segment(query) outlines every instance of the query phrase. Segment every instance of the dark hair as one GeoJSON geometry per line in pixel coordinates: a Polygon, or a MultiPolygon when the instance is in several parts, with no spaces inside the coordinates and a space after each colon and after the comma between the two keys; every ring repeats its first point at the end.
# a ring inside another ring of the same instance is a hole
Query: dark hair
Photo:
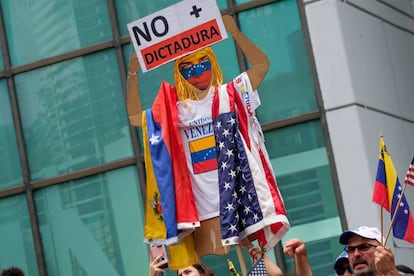
{"type": "Polygon", "coordinates": [[[405,265],[396,265],[397,270],[400,272],[414,274],[414,270],[409,267],[405,265]]]}
{"type": "Polygon", "coordinates": [[[10,267],[10,268],[3,270],[1,275],[4,276],[24,276],[24,272],[20,269],[16,267],[10,267]]]}
{"type": "MultiPolygon", "coordinates": [[[[190,266],[194,267],[200,274],[200,275],[205,276],[214,276],[214,272],[209,269],[205,264],[201,263],[197,263],[190,266]]],[[[178,270],[177,273],[178,275],[178,270]]]]}

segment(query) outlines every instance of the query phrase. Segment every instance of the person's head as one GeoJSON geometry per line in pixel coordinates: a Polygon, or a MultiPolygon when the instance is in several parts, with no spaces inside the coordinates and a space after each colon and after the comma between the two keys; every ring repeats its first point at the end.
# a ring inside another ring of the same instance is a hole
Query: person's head
{"type": "Polygon", "coordinates": [[[346,251],[343,251],[336,259],[333,267],[337,276],[351,276],[352,274],[352,270],[350,267],[349,261],[348,259],[348,255],[346,251]]]}
{"type": "Polygon", "coordinates": [[[396,267],[400,275],[414,275],[414,270],[409,267],[405,265],[396,265],[396,267]]]}
{"type": "Polygon", "coordinates": [[[204,91],[211,86],[217,86],[222,84],[223,78],[221,70],[217,60],[211,47],[207,47],[177,59],[174,64],[174,78],[178,97],[182,100],[191,99],[197,99],[197,91],[204,91]]]}
{"type": "Polygon", "coordinates": [[[349,230],[342,233],[340,237],[340,243],[345,245],[345,250],[348,254],[349,263],[354,274],[352,275],[374,275],[376,270],[375,267],[375,248],[380,245],[382,239],[381,234],[377,228],[371,227],[362,226],[354,230],[349,230]]]}
{"type": "Polygon", "coordinates": [[[24,276],[24,272],[20,269],[16,267],[11,267],[9,268],[8,268],[2,271],[2,272],[1,276],[24,276]]]}
{"type": "Polygon", "coordinates": [[[202,263],[196,263],[186,268],[178,270],[177,275],[180,276],[214,276],[214,274],[207,266],[202,263]]]}

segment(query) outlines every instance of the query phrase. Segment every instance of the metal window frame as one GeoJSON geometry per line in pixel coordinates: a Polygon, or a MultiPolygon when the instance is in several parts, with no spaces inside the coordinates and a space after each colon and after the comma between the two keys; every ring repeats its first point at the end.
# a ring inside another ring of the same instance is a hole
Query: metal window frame
{"type": "MultiPolygon", "coordinates": [[[[143,201],[145,194],[145,170],[139,137],[135,127],[130,126],[130,133],[133,146],[133,157],[120,160],[88,168],[82,170],[33,182],[30,178],[30,170],[27,153],[24,141],[24,136],[14,80],[15,75],[48,66],[60,62],[114,48],[116,56],[123,93],[126,100],[127,88],[127,79],[126,66],[123,55],[123,47],[131,43],[129,36],[120,36],[115,4],[115,0],[106,0],[113,36],[111,40],[101,42],[94,45],[19,66],[12,67],[9,52],[5,30],[3,12],[0,4],[0,35],[1,53],[3,58],[4,68],[0,73],[0,79],[6,79],[9,94],[14,125],[23,179],[23,184],[0,190],[0,199],[25,193],[28,206],[39,274],[43,276],[47,275],[46,265],[45,261],[34,199],[34,191],[54,185],[130,166],[135,166],[139,179],[139,187],[143,201]]],[[[302,29],[304,33],[306,46],[314,82],[314,89],[317,102],[318,110],[285,119],[273,121],[262,125],[263,131],[270,131],[303,123],[316,120],[321,121],[323,134],[327,150],[338,208],[343,228],[347,226],[339,189],[337,172],[332,152],[332,146],[326,124],[326,113],[323,107],[322,98],[316,71],[316,66],[311,48],[309,31],[306,22],[305,5],[302,0],[297,0],[302,29]]],[[[247,3],[236,5],[234,0],[227,0],[227,9],[220,10],[222,14],[231,14],[237,21],[238,13],[281,1],[283,0],[253,0],[247,3]]],[[[240,72],[247,69],[247,63],[240,49],[235,45],[240,72]]],[[[276,259],[281,269],[285,270],[283,251],[279,243],[275,250],[276,259]]]]}

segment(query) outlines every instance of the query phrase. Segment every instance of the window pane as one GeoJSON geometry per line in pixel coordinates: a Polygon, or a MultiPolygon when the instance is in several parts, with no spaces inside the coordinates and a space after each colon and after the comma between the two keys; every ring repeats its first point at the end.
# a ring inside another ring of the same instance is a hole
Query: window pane
{"type": "Polygon", "coordinates": [[[50,187],[36,192],[35,197],[48,275],[72,276],[101,275],[148,275],[148,251],[143,242],[143,204],[139,193],[138,180],[135,167],[130,167],[50,187]]]}
{"type": "Polygon", "coordinates": [[[9,187],[23,182],[17,145],[10,104],[6,82],[5,80],[0,80],[0,189],[9,187]]]}
{"type": "Polygon", "coordinates": [[[12,65],[16,66],[60,54],[104,41],[112,39],[112,35],[106,2],[102,0],[39,0],[35,1],[29,0],[3,0],[1,2],[12,65]]]}
{"type": "Polygon", "coordinates": [[[218,0],[216,1],[219,8],[219,9],[223,9],[227,8],[227,1],[225,0],[218,0]]]}
{"type": "Polygon", "coordinates": [[[12,266],[16,266],[23,270],[26,275],[39,275],[38,271],[30,221],[25,196],[22,195],[1,199],[0,202],[0,242],[1,246],[0,255],[0,265],[1,269],[7,268],[12,266]]]}
{"type": "MultiPolygon", "coordinates": [[[[298,237],[306,242],[309,259],[315,275],[332,275],[332,262],[341,251],[337,236],[342,232],[328,159],[320,123],[318,120],[264,133],[265,134],[266,144],[276,176],[279,189],[283,197],[285,206],[288,211],[288,218],[292,227],[282,241],[286,241],[290,238],[298,237]]],[[[285,257],[288,271],[294,273],[294,265],[289,257],[285,257]]]]}
{"type": "Polygon", "coordinates": [[[319,122],[310,122],[265,133],[266,140],[266,144],[277,179],[279,188],[285,202],[285,206],[289,213],[288,217],[292,226],[294,226],[337,217],[338,215],[333,187],[332,178],[330,174],[329,163],[319,122]]]}
{"type": "MultiPolygon", "coordinates": [[[[3,70],[4,69],[3,58],[1,54],[0,55],[0,70],[3,70]]],[[[0,42],[0,54],[2,51],[2,45],[0,42]]]]}
{"type": "Polygon", "coordinates": [[[282,1],[255,9],[251,11],[242,12],[239,17],[242,31],[268,55],[271,64],[270,69],[264,81],[259,88],[259,92],[262,100],[262,106],[257,112],[259,120],[264,123],[297,115],[317,110],[312,77],[299,17],[296,1],[282,1]]]}
{"type": "Polygon", "coordinates": [[[140,1],[132,0],[119,0],[115,2],[119,23],[120,32],[122,36],[129,35],[127,28],[127,24],[145,16],[153,13],[157,11],[179,2],[178,0],[138,0],[140,1]]]}
{"type": "MultiPolygon", "coordinates": [[[[343,250],[343,246],[338,243],[339,237],[335,236],[336,237],[332,237],[315,241],[306,242],[307,253],[309,261],[312,267],[313,275],[334,275],[333,267],[333,263],[336,258],[343,250]]],[[[287,269],[290,273],[295,271],[295,264],[292,258],[285,258],[287,269]]],[[[312,230],[307,232],[317,232],[319,229],[312,229],[312,230]]],[[[342,232],[339,228],[338,234],[342,232]]]]}
{"type": "Polygon", "coordinates": [[[132,150],[125,106],[125,100],[120,83],[119,74],[114,51],[110,50],[78,58],[16,76],[16,84],[31,172],[32,178],[36,180],[78,170],[131,156],[132,150]]]}

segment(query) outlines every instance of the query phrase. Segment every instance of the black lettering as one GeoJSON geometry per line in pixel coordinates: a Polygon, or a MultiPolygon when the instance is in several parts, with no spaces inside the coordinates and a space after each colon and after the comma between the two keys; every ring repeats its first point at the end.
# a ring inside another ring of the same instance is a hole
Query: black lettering
{"type": "Polygon", "coordinates": [[[200,42],[200,38],[199,33],[196,33],[197,37],[197,41],[196,42],[193,35],[191,35],[191,40],[193,44],[199,44],[200,42]]]}
{"type": "Polygon", "coordinates": [[[154,18],[151,23],[151,29],[154,35],[158,37],[161,37],[168,33],[169,27],[168,23],[165,17],[161,16],[158,16],[154,18]],[[156,26],[156,22],[158,21],[161,20],[163,24],[164,28],[164,30],[160,32],[157,30],[156,26]]]}
{"type": "Polygon", "coordinates": [[[174,50],[175,52],[182,51],[183,50],[179,42],[177,41],[175,41],[174,44],[174,50]]]}
{"type": "Polygon", "coordinates": [[[202,39],[203,41],[211,39],[209,37],[208,31],[203,29],[203,30],[200,31],[200,33],[202,37],[202,39]]]}
{"type": "Polygon", "coordinates": [[[144,56],[146,64],[148,65],[152,63],[154,60],[154,58],[152,54],[150,53],[146,53],[144,56]]]}
{"type": "Polygon", "coordinates": [[[161,51],[165,48],[163,47],[161,47],[160,49],[159,47],[158,54],[160,57],[161,58],[163,59],[167,57],[166,55],[163,55],[161,51]]]}
{"type": "Polygon", "coordinates": [[[186,49],[190,47],[191,46],[191,42],[189,38],[185,37],[181,39],[181,42],[184,49],[186,49]]]}
{"type": "MultiPolygon", "coordinates": [[[[154,57],[155,55],[155,60],[158,61],[159,60],[157,52],[157,50],[154,50],[153,53],[154,57]]],[[[159,50],[159,49],[158,48],[158,50],[159,50]]]]}
{"type": "Polygon", "coordinates": [[[167,48],[169,56],[170,55],[172,55],[171,48],[171,44],[167,44],[166,46],[163,46],[167,48]]]}
{"type": "Polygon", "coordinates": [[[211,26],[210,31],[210,37],[212,37],[216,35],[220,35],[220,34],[217,29],[213,26],[211,26]]]}
{"type": "Polygon", "coordinates": [[[134,34],[136,41],[139,47],[140,45],[141,47],[141,42],[139,38],[139,34],[140,35],[147,41],[151,41],[151,36],[149,32],[148,27],[145,21],[143,24],[144,30],[143,32],[140,28],[139,28],[136,26],[133,27],[132,30],[134,34]]]}

